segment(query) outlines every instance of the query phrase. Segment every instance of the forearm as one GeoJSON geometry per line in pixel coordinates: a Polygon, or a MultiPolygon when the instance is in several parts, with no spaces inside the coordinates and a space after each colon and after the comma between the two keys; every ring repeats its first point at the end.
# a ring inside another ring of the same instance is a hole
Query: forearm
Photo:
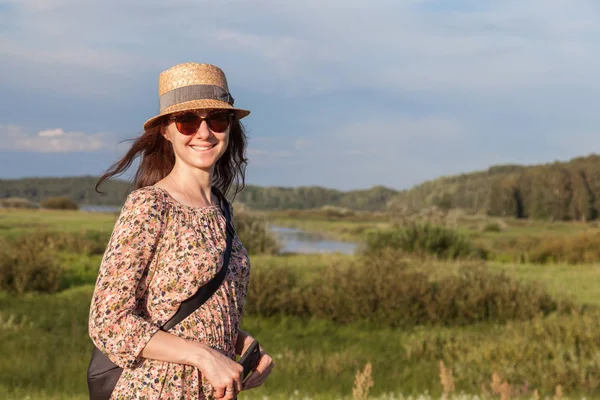
{"type": "Polygon", "coordinates": [[[140,353],[140,356],[145,358],[181,364],[191,365],[199,368],[205,359],[210,356],[210,349],[207,345],[197,342],[190,341],[163,331],[158,330],[153,336],[140,353]]]}
{"type": "Polygon", "coordinates": [[[238,336],[237,341],[235,346],[235,350],[237,355],[241,355],[243,351],[244,348],[251,343],[254,339],[246,332],[242,330],[238,330],[238,336]]]}

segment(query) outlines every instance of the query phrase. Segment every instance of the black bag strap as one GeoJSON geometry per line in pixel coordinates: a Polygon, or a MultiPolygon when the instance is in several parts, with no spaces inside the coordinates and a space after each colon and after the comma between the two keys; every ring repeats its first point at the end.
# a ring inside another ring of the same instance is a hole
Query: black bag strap
{"type": "Polygon", "coordinates": [[[205,285],[201,286],[195,294],[181,303],[179,308],[175,315],[161,327],[161,330],[168,331],[195,311],[211,297],[221,285],[227,273],[231,252],[234,231],[231,219],[231,211],[227,201],[217,188],[213,188],[213,191],[217,197],[222,211],[226,219],[226,247],[223,259],[223,263],[219,273],[205,285]]]}

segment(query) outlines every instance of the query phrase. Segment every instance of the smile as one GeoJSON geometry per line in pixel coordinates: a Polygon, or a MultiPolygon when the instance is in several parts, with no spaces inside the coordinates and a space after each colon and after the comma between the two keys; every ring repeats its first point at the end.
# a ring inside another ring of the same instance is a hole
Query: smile
{"type": "Polygon", "coordinates": [[[215,147],[216,145],[216,143],[210,146],[190,146],[193,150],[198,151],[206,151],[211,149],[215,147]]]}

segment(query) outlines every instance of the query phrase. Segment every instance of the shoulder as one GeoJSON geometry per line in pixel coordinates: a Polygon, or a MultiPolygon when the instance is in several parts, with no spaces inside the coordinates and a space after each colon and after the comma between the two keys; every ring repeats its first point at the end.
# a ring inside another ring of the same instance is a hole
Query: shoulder
{"type": "Polygon", "coordinates": [[[159,189],[152,186],[147,186],[135,190],[129,193],[124,204],[123,209],[124,212],[128,211],[132,211],[137,214],[164,214],[165,210],[165,193],[159,189]]]}

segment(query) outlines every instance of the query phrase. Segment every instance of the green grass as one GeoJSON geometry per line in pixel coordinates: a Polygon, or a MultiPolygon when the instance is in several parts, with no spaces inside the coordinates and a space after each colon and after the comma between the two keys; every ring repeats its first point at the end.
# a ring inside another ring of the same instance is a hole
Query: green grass
{"type": "MultiPolygon", "coordinates": [[[[375,385],[370,393],[376,397],[392,392],[416,395],[427,391],[437,397],[442,391],[438,376],[438,350],[425,344],[442,344],[449,350],[463,347],[477,355],[479,346],[483,349],[500,345],[495,338],[503,336],[508,343],[519,343],[519,334],[501,326],[482,324],[458,328],[418,328],[402,331],[361,324],[339,326],[328,321],[304,320],[293,318],[258,318],[246,316],[241,327],[255,336],[276,361],[276,369],[263,387],[252,391],[252,398],[293,396],[294,391],[315,398],[336,398],[340,396],[351,396],[355,374],[369,362],[373,364],[373,378],[375,385]]],[[[54,295],[28,295],[21,299],[0,294],[0,351],[3,356],[0,360],[0,394],[4,392],[7,398],[24,398],[26,394],[39,399],[64,398],[83,398],[86,393],[85,373],[92,346],[87,334],[87,317],[92,286],[86,285],[54,295]]],[[[474,389],[459,371],[455,371],[459,389],[474,389]]],[[[468,363],[473,354],[460,349],[468,356],[458,362],[460,366],[468,363]]],[[[483,376],[481,384],[488,380],[483,376]]]]}
{"type": "MultiPolygon", "coordinates": [[[[372,363],[374,386],[371,393],[376,397],[391,392],[417,395],[426,391],[436,396],[442,392],[438,376],[438,353],[457,351],[465,356],[457,361],[464,369],[482,349],[480,357],[495,347],[501,348],[502,344],[495,339],[502,336],[507,343],[519,343],[521,334],[501,326],[482,324],[458,328],[422,327],[409,330],[394,330],[359,324],[339,326],[327,321],[305,320],[293,318],[264,318],[245,317],[241,327],[255,336],[276,361],[276,368],[266,384],[252,393],[252,398],[293,396],[294,391],[315,398],[334,398],[351,395],[355,373],[368,362],[372,363]],[[448,350],[436,349],[440,344],[448,350]]],[[[84,397],[86,392],[85,373],[92,347],[87,335],[87,316],[92,286],[88,285],[53,295],[29,295],[19,300],[0,294],[0,351],[3,356],[0,361],[0,394],[4,390],[8,398],[23,398],[26,394],[40,399],[84,397]]],[[[458,369],[455,373],[460,389],[473,389],[464,375],[458,369]]],[[[486,377],[481,377],[481,383],[486,382],[486,377]]]]}
{"type": "MultiPolygon", "coordinates": [[[[554,264],[542,265],[486,262],[491,270],[503,271],[519,280],[538,283],[545,287],[551,295],[559,297],[568,297],[578,304],[588,304],[600,307],[600,263],[580,265],[554,264]]],[[[404,260],[415,266],[412,269],[424,271],[433,279],[438,279],[446,275],[455,274],[460,266],[485,264],[481,261],[466,262],[460,260],[453,262],[430,260],[420,262],[408,257],[404,260]]]]}
{"type": "MultiPolygon", "coordinates": [[[[375,328],[339,327],[327,321],[314,321],[308,324],[304,321],[290,318],[278,319],[264,319],[245,317],[242,328],[259,338],[264,348],[272,354],[278,365],[277,371],[259,391],[267,395],[284,392],[290,394],[297,390],[306,393],[348,394],[351,390],[355,371],[369,361],[374,363],[380,390],[394,391],[402,387],[406,389],[419,386],[416,379],[423,379],[407,370],[394,368],[395,361],[385,356],[388,352],[397,353],[402,352],[402,341],[397,340],[397,332],[387,329],[379,330],[375,328]],[[414,383],[407,385],[404,379],[411,376],[414,383]],[[309,389],[306,382],[312,382],[309,389]]],[[[0,387],[9,388],[13,391],[44,393],[49,396],[57,395],[74,396],[85,394],[85,373],[92,346],[87,334],[87,317],[92,286],[84,286],[53,295],[29,295],[21,299],[16,299],[6,295],[0,296],[0,352],[4,355],[0,360],[0,387]]],[[[435,362],[419,366],[430,370],[429,379],[435,379],[435,362]]]]}
{"type": "Polygon", "coordinates": [[[111,213],[103,213],[76,211],[52,210],[41,209],[31,210],[15,210],[17,209],[4,210],[0,209],[0,235],[7,236],[15,236],[19,234],[40,230],[57,230],[69,232],[94,231],[105,232],[111,232],[118,215],[111,213]]]}
{"type": "Polygon", "coordinates": [[[600,264],[570,265],[559,264],[551,265],[513,264],[495,263],[491,263],[487,265],[506,271],[509,274],[522,280],[539,282],[543,284],[551,294],[558,295],[565,295],[582,304],[588,304],[600,306],[600,264]]]}
{"type": "Polygon", "coordinates": [[[288,255],[258,255],[251,257],[251,265],[267,269],[272,266],[289,268],[293,268],[298,271],[300,277],[309,281],[320,276],[325,268],[333,264],[345,265],[350,263],[355,259],[353,255],[335,254],[290,254],[288,255]]]}
{"type": "MultiPolygon", "coordinates": [[[[409,329],[393,329],[362,323],[340,326],[329,321],[292,318],[263,318],[246,315],[241,327],[254,335],[275,359],[276,368],[264,387],[241,394],[240,399],[299,399],[304,398],[323,399],[351,397],[355,374],[368,362],[372,363],[374,386],[371,391],[373,398],[389,398],[388,393],[411,395],[427,394],[423,398],[439,397],[442,389],[439,377],[439,360],[443,359],[454,371],[458,389],[478,394],[480,385],[488,382],[492,370],[516,376],[514,384],[521,384],[524,377],[541,385],[555,380],[561,371],[580,368],[582,374],[598,371],[598,359],[585,352],[567,364],[572,349],[570,340],[594,340],[600,331],[589,328],[588,322],[570,316],[503,325],[484,323],[461,327],[426,326],[409,329]],[[520,359],[521,363],[518,369],[514,365],[520,359]]],[[[30,294],[18,299],[0,292],[0,399],[87,399],[85,375],[92,346],[87,334],[87,319],[90,297],[101,257],[61,252],[58,258],[68,271],[61,286],[65,290],[54,295],[30,294]]],[[[553,264],[545,265],[488,263],[494,269],[503,270],[521,280],[543,283],[554,296],[568,296],[578,303],[600,306],[600,264],[573,265],[553,264]]],[[[117,215],[64,211],[34,210],[0,211],[0,235],[12,236],[42,228],[72,232],[88,231],[111,231],[117,215]]],[[[300,277],[307,280],[318,279],[327,266],[351,264],[355,259],[352,255],[316,255],[252,256],[251,263],[255,268],[285,267],[301,271],[300,277]]],[[[507,231],[481,233],[471,229],[470,234],[493,243],[497,238],[524,235],[571,235],[590,228],[591,224],[527,222],[507,220],[507,231]]],[[[343,221],[315,220],[297,221],[281,219],[272,223],[320,232],[331,230],[333,237],[353,239],[365,229],[387,225],[382,220],[343,221]]],[[[443,262],[409,258],[412,268],[430,272],[432,279],[455,272],[464,262],[443,262]]],[[[588,399],[600,397],[600,391],[582,391],[588,399]]],[[[460,229],[466,231],[470,229],[464,224],[460,229]]],[[[543,395],[552,395],[547,388],[543,395]]]]}

